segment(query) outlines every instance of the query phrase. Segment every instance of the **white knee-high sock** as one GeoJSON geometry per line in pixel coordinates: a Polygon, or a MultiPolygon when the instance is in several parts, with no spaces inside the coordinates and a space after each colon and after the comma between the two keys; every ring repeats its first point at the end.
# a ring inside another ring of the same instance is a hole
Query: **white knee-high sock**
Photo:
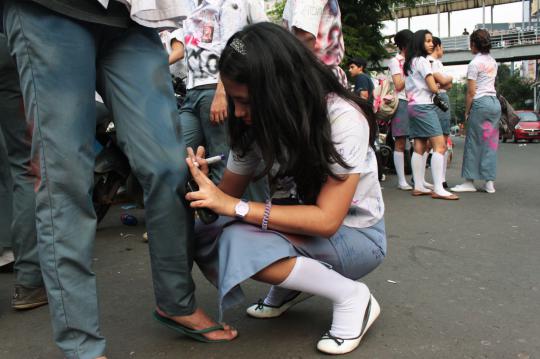
{"type": "Polygon", "coordinates": [[[404,152],[402,152],[394,151],[393,158],[397,176],[398,176],[398,181],[399,185],[404,187],[409,185],[408,184],[406,180],[404,166],[405,162],[405,159],[404,152]]]}
{"type": "Polygon", "coordinates": [[[446,182],[446,174],[448,163],[448,151],[445,151],[444,156],[443,174],[442,177],[443,183],[446,182]]]}
{"type": "Polygon", "coordinates": [[[310,258],[302,257],[297,257],[295,266],[289,275],[279,286],[285,288],[321,296],[330,299],[333,303],[333,317],[332,326],[330,332],[333,336],[346,339],[353,338],[359,335],[361,330],[363,316],[370,298],[370,294],[369,290],[365,284],[353,281],[326,267],[319,262],[310,258]]]}
{"type": "Polygon", "coordinates": [[[444,156],[437,152],[433,152],[431,160],[431,169],[433,178],[434,192],[438,194],[444,196],[448,196],[452,194],[443,188],[443,176],[444,156]]]}
{"type": "Polygon", "coordinates": [[[413,174],[414,182],[414,186],[415,190],[427,192],[429,190],[424,187],[424,181],[425,163],[422,155],[418,154],[419,153],[414,152],[411,158],[411,165],[413,174]]]}
{"type": "Polygon", "coordinates": [[[273,285],[270,289],[264,300],[264,305],[275,306],[281,306],[284,302],[288,301],[298,294],[298,291],[291,290],[287,289],[277,286],[273,285]]]}

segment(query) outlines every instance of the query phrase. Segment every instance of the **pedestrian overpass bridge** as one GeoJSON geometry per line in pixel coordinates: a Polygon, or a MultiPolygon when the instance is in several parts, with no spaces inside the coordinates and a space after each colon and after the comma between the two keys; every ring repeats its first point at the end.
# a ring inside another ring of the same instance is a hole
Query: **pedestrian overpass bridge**
{"type": "MultiPolygon", "coordinates": [[[[522,30],[515,30],[493,33],[491,33],[491,40],[492,48],[491,55],[499,62],[508,62],[535,59],[540,58],[540,27],[535,25],[522,30]]],[[[445,65],[452,65],[467,64],[473,57],[469,49],[469,35],[444,38],[441,39],[445,50],[445,54],[443,61],[445,65]]]]}

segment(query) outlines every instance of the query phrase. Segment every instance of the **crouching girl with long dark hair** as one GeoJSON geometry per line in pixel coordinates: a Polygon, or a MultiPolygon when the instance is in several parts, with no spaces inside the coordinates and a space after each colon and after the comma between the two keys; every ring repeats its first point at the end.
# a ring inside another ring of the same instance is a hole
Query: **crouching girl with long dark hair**
{"type": "Polygon", "coordinates": [[[375,269],[386,254],[386,237],[383,217],[384,205],[378,180],[376,158],[371,146],[374,135],[374,123],[365,104],[343,88],[330,69],[316,59],[312,53],[292,35],[280,27],[269,23],[263,23],[250,26],[235,34],[229,41],[222,54],[219,65],[221,77],[225,86],[234,120],[228,122],[232,150],[222,182],[216,187],[205,175],[208,170],[204,158],[204,148],[199,148],[196,155],[189,149],[188,165],[201,190],[185,195],[194,208],[208,207],[222,216],[213,226],[197,225],[196,230],[198,248],[195,260],[209,279],[218,286],[221,310],[226,309],[243,298],[239,285],[249,277],[273,285],[266,299],[247,311],[255,317],[273,317],[283,313],[301,292],[328,298],[333,302],[333,319],[331,329],[318,341],[317,348],[325,353],[338,354],[350,352],[357,347],[362,337],[380,313],[379,305],[366,285],[355,281],[375,269]],[[263,175],[270,175],[273,195],[266,203],[244,202],[240,199],[249,181],[263,175]],[[263,173],[254,173],[262,160],[265,166],[263,173]]]}

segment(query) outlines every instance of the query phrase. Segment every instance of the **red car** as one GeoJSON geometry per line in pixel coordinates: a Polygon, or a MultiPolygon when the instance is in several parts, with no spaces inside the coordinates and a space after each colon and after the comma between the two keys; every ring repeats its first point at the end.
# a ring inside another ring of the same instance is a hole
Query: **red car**
{"type": "Polygon", "coordinates": [[[540,116],[536,113],[532,111],[516,111],[516,113],[520,118],[520,122],[515,126],[514,135],[514,141],[515,143],[521,140],[527,140],[532,143],[536,139],[540,140],[540,116]]]}

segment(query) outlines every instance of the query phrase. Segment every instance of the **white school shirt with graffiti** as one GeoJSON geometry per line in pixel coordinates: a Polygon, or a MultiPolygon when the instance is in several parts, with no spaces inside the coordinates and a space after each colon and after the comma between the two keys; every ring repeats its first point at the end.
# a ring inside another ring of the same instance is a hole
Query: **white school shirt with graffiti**
{"type": "MultiPolygon", "coordinates": [[[[439,73],[446,76],[443,63],[438,59],[435,58],[430,55],[427,56],[428,61],[431,63],[433,73],[439,73]]],[[[439,89],[439,92],[442,93],[446,93],[446,90],[442,89],[439,89]]]]}
{"type": "Polygon", "coordinates": [[[467,79],[476,81],[476,93],[473,99],[477,99],[486,96],[496,96],[495,83],[498,67],[496,62],[491,55],[478,53],[468,65],[467,79]]]}
{"type": "MultiPolygon", "coordinates": [[[[354,105],[336,95],[329,95],[327,99],[328,116],[331,123],[331,136],[337,151],[351,168],[345,168],[338,164],[332,164],[330,168],[335,175],[360,174],[360,179],[347,214],[343,222],[344,225],[355,228],[367,228],[379,222],[383,217],[385,209],[382,193],[378,179],[378,172],[376,155],[369,143],[369,137],[370,131],[368,122],[363,112],[354,105]]],[[[241,175],[250,175],[255,174],[262,159],[261,151],[256,145],[242,157],[237,153],[231,151],[228,158],[227,169],[232,172],[241,175]]],[[[296,195],[296,185],[291,183],[292,177],[284,177],[281,182],[280,187],[288,187],[292,194],[296,195]]],[[[279,197],[287,197],[281,193],[279,197]]],[[[272,193],[273,199],[276,193],[272,193]]]]}
{"type": "Polygon", "coordinates": [[[430,62],[425,57],[421,56],[412,59],[410,67],[410,72],[407,74],[405,84],[405,89],[409,106],[414,105],[429,104],[433,103],[432,99],[433,95],[427,84],[426,79],[427,76],[433,73],[430,62]]]}
{"type": "MultiPolygon", "coordinates": [[[[403,80],[405,80],[405,75],[403,69],[405,58],[400,54],[398,54],[390,60],[388,64],[389,70],[391,75],[401,75],[403,80]]],[[[396,91],[398,98],[398,99],[407,100],[405,89],[404,89],[400,91],[396,91]]]]}
{"type": "Polygon", "coordinates": [[[264,0],[202,0],[200,4],[197,0],[191,0],[192,12],[183,23],[183,35],[185,50],[185,60],[188,71],[187,84],[187,90],[198,86],[214,84],[218,83],[218,64],[220,55],[230,37],[245,26],[249,24],[268,20],[264,8],[264,0]]]}

